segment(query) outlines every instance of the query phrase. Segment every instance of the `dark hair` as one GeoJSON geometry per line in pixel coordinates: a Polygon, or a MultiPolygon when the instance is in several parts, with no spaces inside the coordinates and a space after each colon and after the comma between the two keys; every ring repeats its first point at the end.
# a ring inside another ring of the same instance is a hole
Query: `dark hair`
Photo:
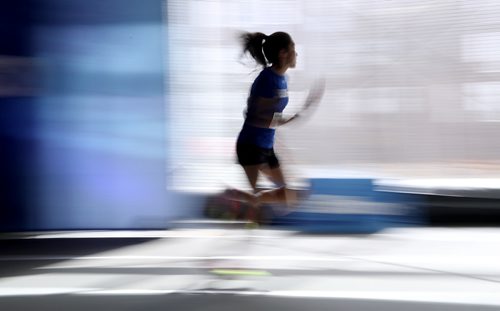
{"type": "Polygon", "coordinates": [[[291,37],[288,33],[282,32],[276,32],[268,36],[259,32],[253,33],[244,33],[240,36],[243,47],[243,53],[249,52],[252,57],[261,65],[265,67],[271,64],[277,64],[279,61],[279,54],[282,49],[288,49],[292,41],[291,37]]]}

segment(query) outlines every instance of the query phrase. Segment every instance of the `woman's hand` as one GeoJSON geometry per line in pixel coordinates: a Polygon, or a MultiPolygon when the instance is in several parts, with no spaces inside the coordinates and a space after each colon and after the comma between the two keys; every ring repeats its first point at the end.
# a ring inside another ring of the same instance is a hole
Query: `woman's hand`
{"type": "Polygon", "coordinates": [[[311,88],[304,104],[303,110],[307,109],[313,105],[319,103],[324,93],[326,83],[324,78],[321,78],[316,80],[313,84],[312,88],[311,88]]]}
{"type": "Polygon", "coordinates": [[[292,116],[285,117],[280,113],[275,114],[273,118],[273,122],[271,122],[271,127],[275,127],[287,124],[298,119],[300,119],[302,114],[305,114],[306,117],[305,111],[312,106],[319,103],[324,93],[325,87],[325,78],[320,78],[322,79],[318,79],[314,82],[312,87],[301,110],[297,113],[292,116]]]}
{"type": "Polygon", "coordinates": [[[273,118],[273,122],[271,123],[271,127],[276,127],[287,124],[288,123],[292,121],[293,121],[299,117],[299,113],[294,114],[296,115],[289,116],[285,116],[281,113],[275,113],[274,117],[273,118]]]}

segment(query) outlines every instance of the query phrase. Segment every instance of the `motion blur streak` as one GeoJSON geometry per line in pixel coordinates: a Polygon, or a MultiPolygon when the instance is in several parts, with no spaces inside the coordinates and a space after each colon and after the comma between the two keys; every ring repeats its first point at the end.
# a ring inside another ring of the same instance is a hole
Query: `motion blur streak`
{"type": "Polygon", "coordinates": [[[166,61],[164,2],[160,0],[146,1],[80,1],[32,0],[17,4],[2,2],[2,24],[5,34],[12,34],[3,43],[0,52],[0,75],[8,82],[0,86],[2,105],[1,125],[2,153],[0,160],[2,167],[0,230],[82,229],[97,228],[107,229],[122,228],[164,228],[168,219],[166,167],[166,79],[164,74],[166,61]]]}

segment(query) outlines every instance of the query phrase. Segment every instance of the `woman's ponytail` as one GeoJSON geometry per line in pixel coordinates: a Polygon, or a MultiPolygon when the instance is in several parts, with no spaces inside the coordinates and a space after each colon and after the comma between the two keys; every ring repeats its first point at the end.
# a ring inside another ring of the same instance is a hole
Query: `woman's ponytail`
{"type": "Polygon", "coordinates": [[[243,53],[249,52],[252,57],[261,65],[265,67],[269,64],[263,52],[263,42],[269,37],[261,32],[256,32],[254,33],[243,33],[240,37],[243,47],[243,53]]]}
{"type": "Polygon", "coordinates": [[[243,54],[247,52],[257,61],[257,63],[265,67],[271,64],[274,65],[279,65],[280,59],[280,54],[282,50],[288,51],[293,42],[291,37],[288,33],[282,32],[276,32],[268,36],[259,32],[253,33],[244,33],[240,35],[240,37],[243,47],[243,54]]]}

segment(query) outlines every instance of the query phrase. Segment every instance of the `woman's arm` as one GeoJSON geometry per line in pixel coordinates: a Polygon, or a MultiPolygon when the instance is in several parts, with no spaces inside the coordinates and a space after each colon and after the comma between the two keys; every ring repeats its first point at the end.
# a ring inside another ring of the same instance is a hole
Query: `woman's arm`
{"type": "Polygon", "coordinates": [[[267,128],[272,127],[272,123],[274,119],[273,113],[271,112],[274,106],[279,102],[279,98],[273,98],[257,97],[253,98],[251,97],[247,100],[253,101],[249,107],[252,106],[253,113],[249,116],[247,116],[247,122],[254,126],[263,128],[267,128]]]}
{"type": "Polygon", "coordinates": [[[307,97],[302,110],[304,111],[313,105],[319,103],[324,93],[326,83],[324,78],[322,78],[316,80],[313,85],[309,92],[308,97],[307,97]]]}
{"type": "Polygon", "coordinates": [[[270,113],[270,109],[279,102],[279,98],[268,98],[260,97],[250,98],[247,100],[253,100],[252,106],[254,109],[254,113],[248,120],[249,123],[257,127],[270,128],[275,128],[289,123],[296,120],[309,109],[320,101],[323,95],[325,86],[325,79],[320,79],[315,82],[308,95],[301,110],[292,116],[281,113],[270,113]]]}
{"type": "Polygon", "coordinates": [[[297,119],[300,115],[301,114],[297,113],[291,116],[284,115],[281,113],[275,113],[272,120],[270,127],[275,128],[279,126],[284,125],[288,123],[297,119]]]}
{"type": "Polygon", "coordinates": [[[315,82],[308,95],[301,110],[297,113],[291,116],[286,116],[280,113],[275,113],[272,124],[276,125],[275,127],[287,124],[298,119],[303,114],[314,105],[318,103],[321,99],[324,93],[325,85],[325,79],[320,79],[315,82]]]}

